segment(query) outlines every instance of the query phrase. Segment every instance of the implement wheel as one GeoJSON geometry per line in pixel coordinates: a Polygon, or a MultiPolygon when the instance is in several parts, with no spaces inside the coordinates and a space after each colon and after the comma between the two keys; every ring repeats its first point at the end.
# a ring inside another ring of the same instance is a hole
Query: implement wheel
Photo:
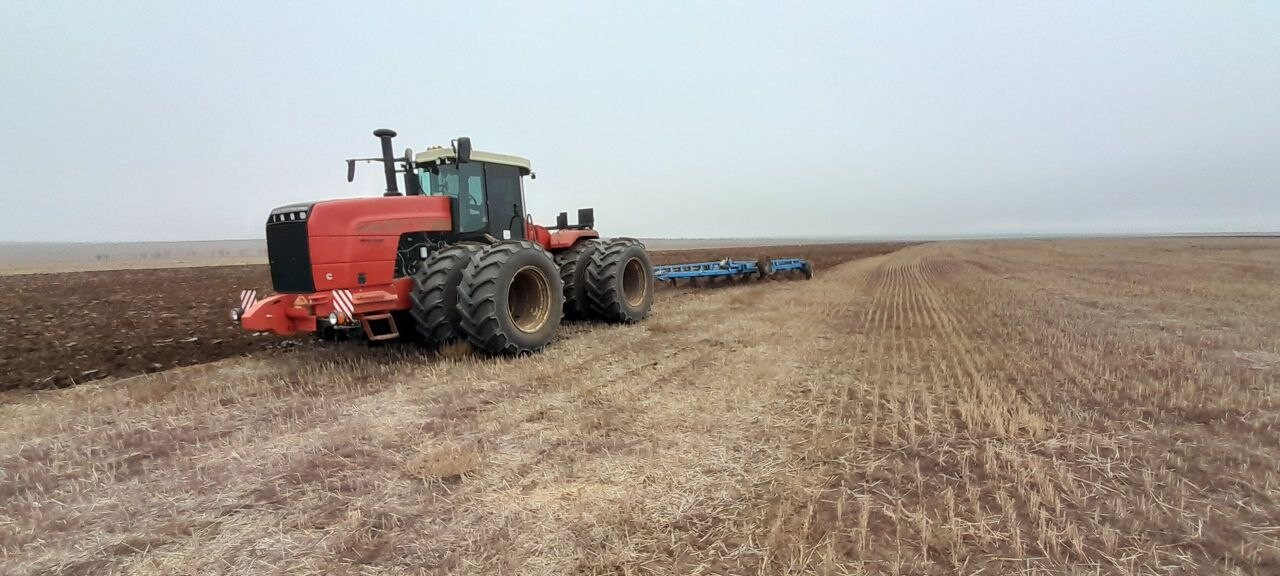
{"type": "Polygon", "coordinates": [[[772,260],[767,256],[760,256],[757,261],[758,276],[762,279],[767,279],[773,275],[774,271],[772,267],[772,260]]]}
{"type": "Polygon", "coordinates": [[[489,246],[478,252],[467,267],[458,290],[458,309],[461,329],[475,348],[490,354],[519,355],[539,350],[551,341],[561,320],[565,297],[559,271],[549,253],[536,244],[526,241],[506,241],[489,246]]]}
{"type": "Polygon", "coordinates": [[[460,320],[457,309],[457,291],[465,270],[473,255],[481,251],[483,245],[472,243],[460,243],[448,246],[431,254],[414,275],[414,288],[411,294],[412,302],[411,312],[416,330],[425,344],[432,347],[438,347],[464,337],[459,328],[460,320]]]}
{"type": "Polygon", "coordinates": [[[626,238],[619,238],[602,244],[593,255],[587,271],[587,300],[592,316],[609,322],[628,323],[636,322],[646,317],[650,310],[654,295],[654,285],[653,268],[645,247],[638,241],[626,238]]]}
{"type": "Polygon", "coordinates": [[[559,273],[564,289],[564,318],[578,320],[590,318],[586,297],[587,270],[590,264],[592,255],[597,251],[600,245],[600,241],[596,239],[585,239],[577,242],[571,248],[555,254],[555,260],[559,268],[559,273]]]}

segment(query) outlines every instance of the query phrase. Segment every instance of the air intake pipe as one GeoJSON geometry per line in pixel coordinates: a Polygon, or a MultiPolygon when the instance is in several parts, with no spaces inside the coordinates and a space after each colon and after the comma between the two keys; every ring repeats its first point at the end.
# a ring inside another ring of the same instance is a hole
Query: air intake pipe
{"type": "Polygon", "coordinates": [[[396,173],[395,162],[392,151],[392,140],[397,134],[394,130],[388,129],[377,129],[372,134],[381,140],[381,147],[382,159],[387,187],[384,196],[388,197],[401,195],[396,182],[396,173]]]}

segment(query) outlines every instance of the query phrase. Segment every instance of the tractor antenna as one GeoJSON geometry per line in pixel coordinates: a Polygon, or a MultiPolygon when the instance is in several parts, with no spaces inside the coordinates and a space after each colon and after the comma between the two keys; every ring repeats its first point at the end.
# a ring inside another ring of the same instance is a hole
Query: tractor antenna
{"type": "Polygon", "coordinates": [[[387,188],[383,196],[400,196],[396,181],[395,159],[393,158],[392,147],[392,140],[397,134],[394,130],[388,129],[377,129],[372,134],[381,140],[382,161],[384,165],[384,170],[387,188]]]}

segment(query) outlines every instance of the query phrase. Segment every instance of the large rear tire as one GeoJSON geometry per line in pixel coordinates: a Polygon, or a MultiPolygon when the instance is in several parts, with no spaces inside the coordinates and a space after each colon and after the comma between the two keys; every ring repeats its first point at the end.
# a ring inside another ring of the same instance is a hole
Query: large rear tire
{"type": "Polygon", "coordinates": [[[586,294],[587,270],[590,264],[592,255],[598,250],[600,243],[599,239],[585,239],[577,242],[570,249],[555,254],[555,260],[559,268],[559,273],[564,289],[564,318],[571,320],[586,319],[590,317],[586,294]]]}
{"type": "Polygon", "coordinates": [[[549,253],[536,244],[526,241],[504,241],[485,248],[474,256],[467,268],[458,290],[458,307],[461,329],[475,348],[489,354],[517,355],[530,353],[545,347],[553,338],[561,320],[564,303],[564,291],[558,269],[549,253]]]}
{"type": "Polygon", "coordinates": [[[413,301],[411,311],[416,330],[425,345],[437,347],[465,337],[460,330],[460,321],[457,309],[457,292],[467,266],[474,255],[484,249],[483,245],[472,243],[461,243],[448,246],[431,254],[414,275],[414,289],[411,296],[413,301]]]}
{"type": "Polygon", "coordinates": [[[592,260],[587,272],[587,299],[592,316],[609,322],[632,323],[641,320],[647,316],[651,308],[654,295],[653,267],[644,245],[636,240],[628,238],[618,238],[602,244],[592,256],[592,260]]]}

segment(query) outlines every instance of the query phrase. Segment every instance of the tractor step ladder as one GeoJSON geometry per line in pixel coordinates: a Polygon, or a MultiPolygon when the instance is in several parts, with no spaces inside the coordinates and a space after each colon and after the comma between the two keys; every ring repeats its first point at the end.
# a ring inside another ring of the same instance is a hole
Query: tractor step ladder
{"type": "Polygon", "coordinates": [[[395,339],[399,337],[399,333],[398,328],[393,317],[390,313],[382,313],[363,316],[360,320],[367,337],[371,341],[378,341],[395,339]],[[382,324],[386,327],[379,326],[374,323],[382,324]]]}

